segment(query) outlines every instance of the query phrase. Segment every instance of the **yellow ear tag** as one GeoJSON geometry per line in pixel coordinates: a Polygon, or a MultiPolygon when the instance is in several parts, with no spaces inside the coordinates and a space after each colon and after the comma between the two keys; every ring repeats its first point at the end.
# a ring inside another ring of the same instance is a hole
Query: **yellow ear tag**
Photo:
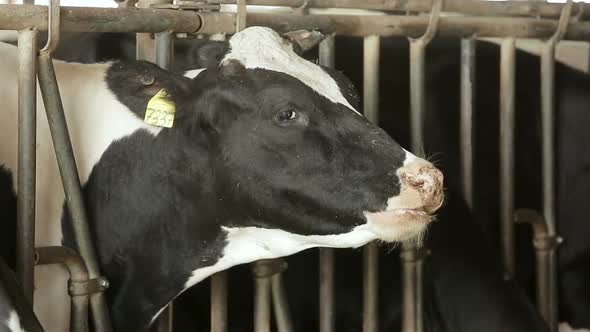
{"type": "Polygon", "coordinates": [[[175,103],[168,99],[169,95],[165,89],[161,89],[158,93],[151,98],[148,103],[145,114],[144,122],[148,124],[163,127],[172,128],[175,116],[175,103]]]}

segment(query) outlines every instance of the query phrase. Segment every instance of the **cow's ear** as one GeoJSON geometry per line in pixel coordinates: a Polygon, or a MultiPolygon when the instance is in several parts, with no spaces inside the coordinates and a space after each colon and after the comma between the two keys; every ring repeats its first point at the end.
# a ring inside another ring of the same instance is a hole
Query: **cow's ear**
{"type": "Polygon", "coordinates": [[[218,66],[229,49],[229,43],[225,41],[216,41],[204,39],[192,42],[189,50],[187,56],[188,57],[187,61],[191,66],[193,68],[212,68],[218,66]]]}
{"type": "Polygon", "coordinates": [[[106,74],[106,82],[110,90],[114,93],[118,100],[131,109],[137,115],[143,119],[149,102],[157,95],[176,104],[180,104],[186,101],[190,96],[192,81],[188,78],[181,75],[166,71],[151,63],[143,61],[136,61],[122,62],[112,63],[106,74]]]}
{"type": "Polygon", "coordinates": [[[221,65],[219,70],[221,75],[226,78],[235,78],[245,73],[246,71],[246,67],[239,61],[234,59],[231,59],[224,61],[221,65]]]}
{"type": "Polygon", "coordinates": [[[283,38],[287,39],[293,46],[293,50],[300,56],[306,52],[312,49],[320,43],[326,36],[318,30],[295,30],[297,31],[292,31],[282,34],[283,38]]]}

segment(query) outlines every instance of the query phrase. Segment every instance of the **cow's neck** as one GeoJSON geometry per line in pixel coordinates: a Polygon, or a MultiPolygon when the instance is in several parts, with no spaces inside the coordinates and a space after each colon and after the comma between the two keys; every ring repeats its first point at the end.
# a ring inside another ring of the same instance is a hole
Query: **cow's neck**
{"type": "MultiPolygon", "coordinates": [[[[193,140],[175,130],[163,130],[156,136],[141,130],[110,145],[94,168],[84,189],[92,229],[100,259],[102,271],[111,282],[111,288],[108,293],[115,331],[142,331],[160,309],[183,290],[193,271],[217,263],[224,245],[225,234],[221,229],[228,202],[220,202],[217,197],[215,176],[206,143],[193,140]]],[[[67,245],[73,245],[70,232],[64,227],[64,237],[67,245]]]]}

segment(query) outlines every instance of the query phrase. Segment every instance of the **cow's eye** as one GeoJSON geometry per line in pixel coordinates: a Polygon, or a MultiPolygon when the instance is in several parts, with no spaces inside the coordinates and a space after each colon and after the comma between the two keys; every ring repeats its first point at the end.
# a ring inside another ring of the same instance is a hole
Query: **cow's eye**
{"type": "Polygon", "coordinates": [[[278,121],[282,122],[289,121],[297,119],[298,115],[294,110],[290,109],[289,110],[285,110],[278,112],[276,116],[278,121]]]}

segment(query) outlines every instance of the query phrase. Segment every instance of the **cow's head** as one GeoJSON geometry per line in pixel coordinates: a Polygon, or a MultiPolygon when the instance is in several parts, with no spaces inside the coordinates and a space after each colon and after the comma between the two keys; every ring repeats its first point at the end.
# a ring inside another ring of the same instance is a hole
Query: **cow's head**
{"type": "MultiPolygon", "coordinates": [[[[176,102],[177,112],[174,127],[166,130],[178,131],[197,144],[205,144],[209,160],[212,206],[218,206],[217,221],[233,236],[250,236],[268,247],[290,246],[296,243],[294,251],[315,246],[356,247],[373,240],[397,241],[416,236],[424,230],[443,201],[443,176],[432,164],[407,152],[381,129],[367,120],[359,111],[358,96],[349,80],[338,72],[324,68],[302,58],[297,53],[311,46],[306,37],[314,38],[318,42],[317,33],[299,32],[283,36],[268,28],[252,27],[233,35],[226,46],[214,43],[214,47],[224,52],[218,64],[185,78],[162,72],[154,80],[148,80],[136,99],[143,104],[161,88],[165,88],[176,102]]],[[[275,255],[293,253],[286,250],[275,255]]]]}

